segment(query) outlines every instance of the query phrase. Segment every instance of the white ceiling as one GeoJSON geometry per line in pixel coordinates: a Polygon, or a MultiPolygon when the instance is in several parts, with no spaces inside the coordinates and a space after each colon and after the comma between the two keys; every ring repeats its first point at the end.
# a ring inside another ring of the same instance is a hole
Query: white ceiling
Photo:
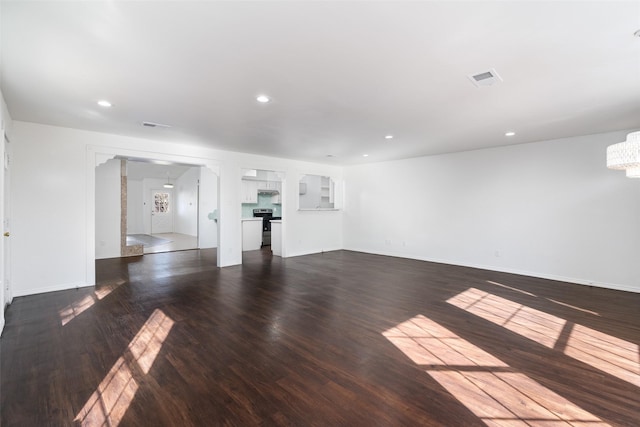
{"type": "Polygon", "coordinates": [[[13,119],[281,157],[339,164],[350,164],[466,150],[640,127],[640,38],[632,35],[640,26],[640,1],[472,2],[333,1],[141,2],[109,1],[62,2],[4,1],[0,3],[2,34],[1,88],[13,119]],[[504,81],[496,87],[476,88],[466,76],[495,68],[504,81]],[[170,129],[141,127],[142,120],[172,125],[170,129]],[[262,92],[274,99],[264,106],[254,100],[262,92]],[[109,110],[95,105],[100,98],[114,103],[109,110]],[[513,137],[503,136],[509,129],[518,133],[513,137]]]}

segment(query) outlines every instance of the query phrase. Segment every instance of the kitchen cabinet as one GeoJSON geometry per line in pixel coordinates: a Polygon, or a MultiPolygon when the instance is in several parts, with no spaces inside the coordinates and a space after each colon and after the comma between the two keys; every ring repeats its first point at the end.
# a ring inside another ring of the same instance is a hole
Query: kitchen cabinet
{"type": "Polygon", "coordinates": [[[299,182],[300,190],[298,197],[298,210],[332,210],[336,209],[335,184],[333,180],[329,176],[309,175],[303,175],[299,182]]]}
{"type": "Polygon", "coordinates": [[[256,181],[258,185],[258,190],[276,191],[278,186],[279,182],[271,181],[256,181]]]}
{"type": "Polygon", "coordinates": [[[258,181],[242,180],[242,184],[241,203],[249,203],[254,204],[258,202],[258,181]]]}
{"type": "Polygon", "coordinates": [[[275,186],[275,191],[277,191],[277,193],[273,194],[271,199],[271,203],[274,204],[281,204],[282,202],[282,183],[280,182],[274,182],[275,186]]]}
{"type": "Polygon", "coordinates": [[[262,245],[263,223],[263,218],[244,218],[242,221],[242,251],[255,250],[260,249],[262,245]]]}

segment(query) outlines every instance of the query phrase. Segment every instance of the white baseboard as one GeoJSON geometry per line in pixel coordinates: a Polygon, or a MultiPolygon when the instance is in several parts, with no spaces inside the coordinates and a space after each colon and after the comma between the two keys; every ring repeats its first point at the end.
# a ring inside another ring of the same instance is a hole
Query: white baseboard
{"type": "Polygon", "coordinates": [[[89,284],[83,282],[81,283],[76,283],[57,285],[43,287],[32,289],[23,290],[14,288],[14,297],[18,297],[38,294],[79,288],[84,287],[90,287],[95,285],[89,284]]]}
{"type": "Polygon", "coordinates": [[[398,253],[390,251],[378,251],[366,250],[359,248],[343,248],[347,250],[358,252],[409,259],[467,267],[479,269],[520,275],[569,283],[630,292],[640,293],[640,287],[635,287],[612,283],[598,282],[590,280],[550,274],[507,268],[499,266],[494,266],[478,264],[462,263],[450,260],[442,259],[435,259],[417,256],[413,256],[403,253],[398,253]]]}
{"type": "Polygon", "coordinates": [[[324,249],[317,250],[298,252],[293,253],[289,253],[285,256],[282,257],[284,258],[288,258],[302,256],[308,255],[319,254],[326,252],[337,251],[344,249],[342,248],[322,248],[324,249]]]}

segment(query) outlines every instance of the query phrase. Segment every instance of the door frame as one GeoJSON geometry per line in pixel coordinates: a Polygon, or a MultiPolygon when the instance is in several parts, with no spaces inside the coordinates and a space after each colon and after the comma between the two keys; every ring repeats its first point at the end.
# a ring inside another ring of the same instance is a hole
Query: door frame
{"type": "MultiPolygon", "coordinates": [[[[138,159],[187,164],[208,167],[218,178],[217,206],[222,214],[223,208],[220,195],[221,169],[221,162],[215,159],[200,157],[192,157],[168,153],[162,153],[123,149],[125,148],[87,145],[86,166],[85,170],[86,182],[85,204],[86,220],[85,237],[86,241],[85,252],[85,286],[95,286],[95,233],[96,223],[95,219],[96,179],[96,167],[109,160],[118,157],[134,160],[138,159]]],[[[217,266],[223,266],[222,258],[220,225],[218,221],[217,246],[217,266]]]]}

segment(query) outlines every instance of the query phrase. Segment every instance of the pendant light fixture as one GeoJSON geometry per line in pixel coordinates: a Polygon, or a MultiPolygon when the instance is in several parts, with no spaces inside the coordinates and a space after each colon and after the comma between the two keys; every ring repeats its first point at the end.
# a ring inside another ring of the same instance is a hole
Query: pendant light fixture
{"type": "Polygon", "coordinates": [[[169,173],[167,173],[167,183],[164,184],[163,187],[169,189],[175,188],[174,187],[174,186],[170,181],[169,177],[169,173]]]}
{"type": "Polygon", "coordinates": [[[636,131],[628,134],[625,142],[621,142],[607,147],[607,167],[616,170],[626,170],[626,176],[632,178],[640,178],[640,131],[636,131]]]}

